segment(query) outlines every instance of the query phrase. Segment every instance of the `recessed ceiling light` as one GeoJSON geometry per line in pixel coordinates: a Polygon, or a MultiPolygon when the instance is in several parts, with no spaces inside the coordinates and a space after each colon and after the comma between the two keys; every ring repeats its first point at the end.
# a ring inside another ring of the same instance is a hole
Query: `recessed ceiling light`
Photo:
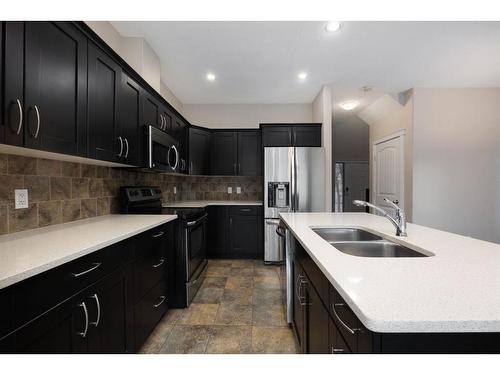
{"type": "Polygon", "coordinates": [[[299,80],[303,81],[304,80],[306,79],[308,75],[307,72],[299,72],[297,76],[299,80]]]}
{"type": "Polygon", "coordinates": [[[347,111],[350,111],[356,108],[359,104],[359,102],[355,100],[348,100],[341,103],[340,104],[341,108],[347,111]]]}
{"type": "Polygon", "coordinates": [[[214,81],[216,78],[215,74],[211,73],[207,73],[206,75],[206,79],[209,81],[214,81]]]}
{"type": "Polygon", "coordinates": [[[331,33],[336,32],[340,29],[342,25],[341,22],[337,21],[331,21],[327,23],[326,27],[326,31],[331,33]]]}

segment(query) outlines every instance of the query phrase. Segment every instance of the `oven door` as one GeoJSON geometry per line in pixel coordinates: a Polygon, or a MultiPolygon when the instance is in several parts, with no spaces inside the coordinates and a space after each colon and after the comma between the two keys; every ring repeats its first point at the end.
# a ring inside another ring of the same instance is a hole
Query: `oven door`
{"type": "Polygon", "coordinates": [[[178,148],[178,142],[173,138],[164,132],[152,126],[148,126],[147,129],[147,147],[148,153],[147,157],[148,161],[148,168],[171,172],[178,172],[180,165],[180,158],[178,148]]]}
{"type": "Polygon", "coordinates": [[[206,220],[208,215],[205,213],[204,215],[195,221],[187,222],[184,229],[185,235],[185,243],[186,283],[187,303],[189,304],[198,290],[203,281],[205,270],[207,265],[206,250],[206,240],[207,236],[206,231],[206,220]]]}

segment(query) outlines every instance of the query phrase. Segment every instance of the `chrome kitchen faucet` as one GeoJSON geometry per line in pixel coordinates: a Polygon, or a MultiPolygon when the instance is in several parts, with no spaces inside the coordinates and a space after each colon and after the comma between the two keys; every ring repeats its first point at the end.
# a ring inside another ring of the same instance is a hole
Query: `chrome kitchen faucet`
{"type": "Polygon", "coordinates": [[[372,208],[381,213],[385,217],[390,220],[392,224],[396,227],[396,236],[407,237],[406,226],[406,219],[405,212],[397,205],[398,201],[392,201],[386,198],[383,199],[396,209],[396,220],[391,216],[383,209],[368,202],[360,200],[354,200],[353,204],[357,206],[365,206],[372,208]]]}

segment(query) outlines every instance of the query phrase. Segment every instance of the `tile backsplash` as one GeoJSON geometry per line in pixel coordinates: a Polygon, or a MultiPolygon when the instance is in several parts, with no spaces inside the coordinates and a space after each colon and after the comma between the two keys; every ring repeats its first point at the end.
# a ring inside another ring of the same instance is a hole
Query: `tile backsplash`
{"type": "Polygon", "coordinates": [[[4,154],[0,154],[0,234],[10,233],[102,215],[118,212],[119,187],[126,185],[152,185],[162,187],[164,203],[179,200],[262,200],[262,177],[206,176],[191,176],[153,173],[52,160],[4,154]],[[28,189],[29,208],[14,210],[14,189],[28,189]],[[232,194],[226,193],[229,186],[234,190],[232,194]],[[241,194],[236,194],[236,187],[241,187],[241,194]],[[175,185],[177,193],[173,193],[175,185]]]}

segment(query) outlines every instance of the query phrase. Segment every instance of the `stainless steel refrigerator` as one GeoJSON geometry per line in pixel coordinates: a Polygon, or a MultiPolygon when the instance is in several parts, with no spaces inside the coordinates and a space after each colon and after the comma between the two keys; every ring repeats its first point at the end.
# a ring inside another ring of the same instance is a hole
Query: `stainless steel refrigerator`
{"type": "Polygon", "coordinates": [[[279,212],[304,212],[325,211],[324,202],[324,178],[325,172],[324,149],[320,147],[264,147],[264,262],[269,263],[282,263],[285,259],[285,249],[276,230],[279,224],[279,212]]]}

